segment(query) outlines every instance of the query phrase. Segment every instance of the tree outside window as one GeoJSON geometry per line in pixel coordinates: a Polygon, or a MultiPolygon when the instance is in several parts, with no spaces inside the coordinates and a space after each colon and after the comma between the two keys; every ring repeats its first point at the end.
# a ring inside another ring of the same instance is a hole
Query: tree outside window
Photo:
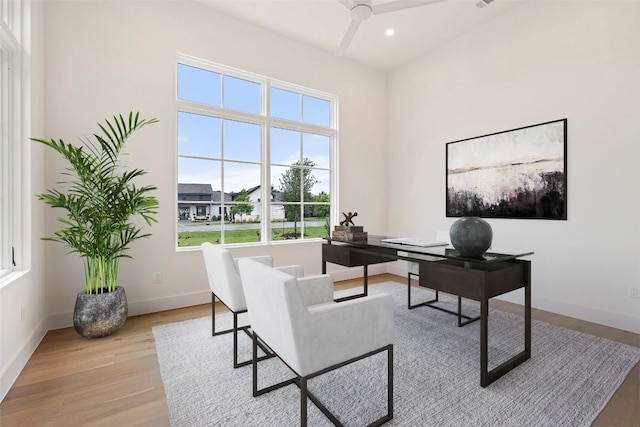
{"type": "Polygon", "coordinates": [[[243,223],[243,215],[250,215],[253,210],[253,206],[250,201],[248,193],[246,189],[243,189],[236,195],[235,200],[236,204],[231,207],[231,214],[234,219],[238,214],[240,217],[240,222],[243,223]]]}

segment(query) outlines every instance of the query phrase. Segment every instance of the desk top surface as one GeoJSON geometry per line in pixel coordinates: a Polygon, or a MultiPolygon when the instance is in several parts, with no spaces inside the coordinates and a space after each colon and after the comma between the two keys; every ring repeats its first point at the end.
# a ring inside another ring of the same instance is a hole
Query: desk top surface
{"type": "Polygon", "coordinates": [[[382,242],[382,240],[390,238],[389,236],[373,235],[368,235],[367,241],[345,241],[329,238],[325,239],[330,243],[336,242],[362,248],[373,247],[396,249],[398,251],[407,253],[406,259],[416,258],[419,259],[421,255],[431,256],[475,262],[496,262],[519,258],[534,254],[532,250],[527,250],[500,248],[491,248],[480,257],[465,257],[460,255],[452,245],[442,246],[434,246],[426,247],[382,242]]]}

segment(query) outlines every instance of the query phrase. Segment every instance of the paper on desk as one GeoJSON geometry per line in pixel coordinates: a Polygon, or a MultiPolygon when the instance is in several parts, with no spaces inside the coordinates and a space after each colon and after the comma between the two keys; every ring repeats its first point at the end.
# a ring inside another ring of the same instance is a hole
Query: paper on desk
{"type": "Polygon", "coordinates": [[[423,247],[442,246],[446,246],[450,244],[447,242],[437,241],[433,241],[421,238],[388,238],[386,239],[381,239],[381,242],[386,243],[406,245],[423,247]]]}

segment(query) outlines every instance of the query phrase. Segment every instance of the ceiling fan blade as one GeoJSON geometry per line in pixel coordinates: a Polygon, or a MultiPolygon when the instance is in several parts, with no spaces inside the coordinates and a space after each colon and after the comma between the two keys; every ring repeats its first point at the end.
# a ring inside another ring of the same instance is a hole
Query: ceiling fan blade
{"type": "Polygon", "coordinates": [[[394,2],[380,4],[372,6],[373,15],[383,14],[395,11],[417,7],[442,2],[447,0],[399,0],[394,2]]]}
{"type": "Polygon", "coordinates": [[[339,47],[336,53],[337,56],[343,56],[356,33],[361,21],[352,20],[352,21],[339,47]]]}
{"type": "Polygon", "coordinates": [[[350,10],[355,6],[355,5],[356,4],[349,0],[336,0],[350,10]]]}

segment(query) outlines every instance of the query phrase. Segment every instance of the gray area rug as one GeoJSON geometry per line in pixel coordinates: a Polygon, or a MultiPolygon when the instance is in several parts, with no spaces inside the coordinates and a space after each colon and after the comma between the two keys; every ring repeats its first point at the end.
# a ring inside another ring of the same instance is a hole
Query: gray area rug
{"type": "MultiPolygon", "coordinates": [[[[640,349],[534,320],[532,324],[532,358],[486,388],[479,386],[479,321],[458,329],[456,316],[425,307],[406,310],[406,285],[389,282],[370,286],[370,294],[385,292],[395,295],[394,386],[394,419],[386,425],[406,426],[589,426],[640,358],[640,349]]],[[[232,369],[232,338],[230,334],[211,337],[211,318],[207,317],[154,327],[153,331],[172,426],[299,426],[299,390],[292,385],[256,398],[252,398],[252,366],[232,369]]],[[[382,416],[386,410],[386,358],[383,353],[332,372],[310,381],[309,387],[346,426],[364,425],[382,416]]],[[[523,317],[491,309],[489,327],[490,369],[523,349],[523,317]]],[[[260,363],[259,387],[264,387],[291,376],[290,372],[275,358],[260,363]]],[[[327,426],[332,425],[313,404],[308,402],[309,426],[327,426]]],[[[240,360],[251,356],[251,341],[243,332],[240,336],[240,360]]],[[[418,289],[411,294],[414,303],[434,296],[429,290],[418,289]]],[[[463,313],[473,315],[480,311],[473,301],[463,304],[463,313]]],[[[230,313],[220,316],[220,327],[230,327],[232,319],[230,313]]],[[[448,298],[442,304],[457,310],[456,299],[448,298]]],[[[357,289],[343,294],[361,291],[357,289]]]]}

